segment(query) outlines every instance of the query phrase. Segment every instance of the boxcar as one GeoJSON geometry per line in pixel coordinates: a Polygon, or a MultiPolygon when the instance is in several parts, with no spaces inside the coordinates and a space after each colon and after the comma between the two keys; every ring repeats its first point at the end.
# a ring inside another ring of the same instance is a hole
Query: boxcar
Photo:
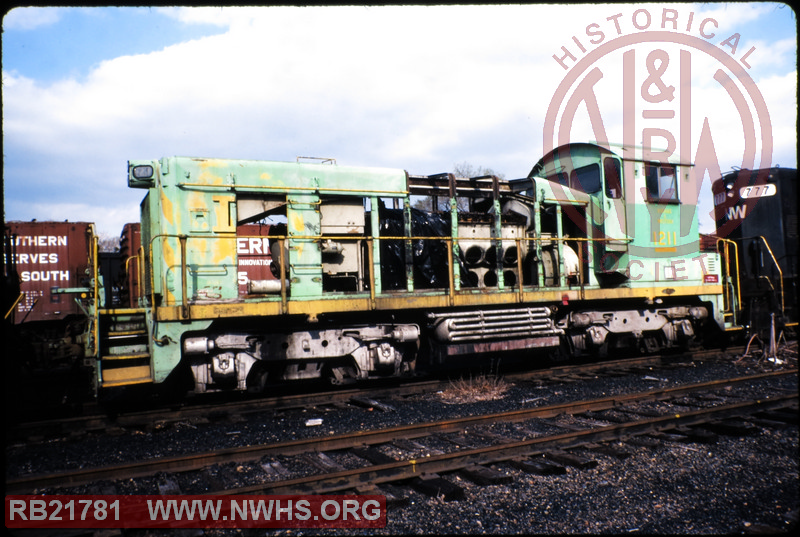
{"type": "Polygon", "coordinates": [[[59,293],[59,289],[83,287],[90,276],[91,256],[91,243],[94,232],[93,224],[80,222],[6,222],[7,232],[10,236],[13,260],[6,259],[6,263],[15,262],[20,284],[20,289],[23,294],[13,311],[13,322],[17,324],[34,322],[63,320],[70,316],[85,314],[72,296],[59,293]]]}

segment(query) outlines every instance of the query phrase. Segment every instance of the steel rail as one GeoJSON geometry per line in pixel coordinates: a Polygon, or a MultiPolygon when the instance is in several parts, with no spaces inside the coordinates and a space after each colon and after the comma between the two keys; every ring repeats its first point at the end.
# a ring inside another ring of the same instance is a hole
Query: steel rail
{"type": "Polygon", "coordinates": [[[464,450],[417,459],[406,460],[320,475],[316,475],[218,492],[218,494],[300,494],[305,493],[326,494],[359,487],[403,480],[443,472],[452,472],[474,465],[482,465],[503,462],[513,458],[534,456],[548,451],[570,449],[593,443],[612,441],[674,428],[690,426],[761,411],[784,408],[797,403],[798,395],[794,394],[773,399],[732,404],[601,427],[550,435],[514,442],[464,450]]]}
{"type": "MultiPolygon", "coordinates": [[[[88,415],[26,422],[7,426],[6,439],[67,433],[72,431],[97,430],[110,426],[124,427],[144,423],[154,423],[160,421],[173,421],[224,413],[233,414],[316,406],[334,403],[344,403],[355,397],[400,397],[444,389],[450,385],[450,380],[418,380],[396,386],[364,386],[359,388],[326,390],[322,392],[278,395],[243,401],[203,403],[184,407],[177,410],[158,409],[119,413],[111,417],[96,410],[88,415]]],[[[506,373],[498,376],[510,382],[546,378],[560,377],[579,374],[589,375],[608,370],[664,365],[665,356],[657,355],[589,363],[552,366],[547,368],[506,373]]],[[[719,354],[720,350],[712,349],[698,355],[719,354]]],[[[686,358],[686,355],[676,355],[672,358],[686,358]]],[[[739,353],[744,352],[744,347],[737,347],[739,353]]]]}
{"type": "Polygon", "coordinates": [[[113,479],[141,477],[161,472],[183,472],[223,463],[256,460],[265,456],[290,455],[319,451],[346,449],[358,446],[384,443],[400,438],[417,438],[436,433],[444,433],[462,430],[467,427],[502,422],[516,422],[531,419],[609,409],[627,404],[673,398],[693,392],[718,388],[786,375],[797,375],[797,369],[789,370],[646,391],[638,393],[612,396],[595,400],[572,402],[537,408],[524,409],[418,424],[404,425],[383,429],[360,431],[327,437],[315,437],[280,443],[231,448],[201,453],[142,461],[118,465],[90,468],[49,474],[26,476],[6,480],[6,494],[29,493],[33,490],[49,487],[63,487],[113,479]]]}

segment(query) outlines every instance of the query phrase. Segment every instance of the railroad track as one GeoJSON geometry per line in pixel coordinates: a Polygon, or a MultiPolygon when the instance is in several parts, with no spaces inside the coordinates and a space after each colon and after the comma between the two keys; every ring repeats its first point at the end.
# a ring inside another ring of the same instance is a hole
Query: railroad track
{"type": "Polygon", "coordinates": [[[277,493],[329,493],[412,479],[438,479],[437,473],[460,471],[476,474],[490,473],[486,465],[513,460],[521,465],[532,456],[560,452],[580,446],[695,426],[736,416],[748,416],[755,413],[797,407],[797,392],[765,398],[731,401],[737,387],[745,387],[785,376],[797,376],[797,369],[653,390],[632,394],[432,422],[261,445],[225,449],[189,455],[43,475],[23,476],[5,481],[7,494],[16,494],[117,480],[127,480],[164,473],[172,475],[207,469],[214,465],[259,463],[274,470],[258,483],[227,487],[212,492],[222,494],[277,493]],[[538,434],[528,430],[522,438],[495,434],[491,427],[499,424],[527,424],[556,419],[561,416],[583,416],[579,425],[544,422],[556,432],[538,434]],[[329,466],[330,471],[295,477],[282,476],[280,457],[299,457],[319,468],[329,466]],[[364,463],[359,468],[342,469],[326,462],[324,454],[347,450],[364,463]],[[435,438],[448,443],[454,449],[446,452],[425,449],[417,440],[435,438]],[[389,444],[412,455],[393,457],[378,449],[389,444]],[[658,402],[657,408],[643,411],[641,405],[658,402]],[[621,421],[618,415],[629,415],[621,421]],[[692,396],[693,400],[680,400],[692,396]]]}
{"type": "MultiPolygon", "coordinates": [[[[213,417],[218,420],[230,416],[270,411],[284,411],[288,409],[350,404],[361,405],[377,404],[375,398],[395,398],[437,391],[448,388],[451,380],[427,379],[398,384],[369,385],[353,389],[329,389],[321,392],[284,394],[242,401],[229,401],[221,402],[215,397],[209,397],[210,402],[192,403],[177,409],[162,408],[111,414],[94,405],[85,415],[33,421],[10,425],[6,430],[6,443],[17,442],[30,442],[62,436],[74,436],[95,432],[101,434],[106,431],[116,432],[121,428],[146,428],[186,420],[213,417]]],[[[545,383],[578,381],[595,376],[611,376],[628,374],[633,371],[641,371],[676,366],[693,360],[712,359],[722,353],[718,349],[665,356],[658,355],[597,362],[564,365],[507,373],[502,377],[509,382],[527,381],[545,383]]],[[[728,349],[727,354],[743,352],[744,347],[728,349]]]]}

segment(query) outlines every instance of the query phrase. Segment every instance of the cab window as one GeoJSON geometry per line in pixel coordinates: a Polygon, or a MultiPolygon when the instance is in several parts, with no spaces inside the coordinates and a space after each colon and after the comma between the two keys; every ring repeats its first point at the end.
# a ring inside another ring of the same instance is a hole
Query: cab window
{"type": "Polygon", "coordinates": [[[678,203],[677,178],[677,171],[674,165],[665,165],[657,163],[649,163],[645,165],[646,185],[649,202],[674,203],[678,203]]]}
{"type": "Polygon", "coordinates": [[[577,190],[590,194],[596,193],[602,190],[602,186],[599,165],[597,164],[590,165],[575,169],[570,173],[570,187],[577,190]]]}
{"type": "Polygon", "coordinates": [[[606,197],[613,199],[617,199],[622,198],[623,193],[622,188],[621,172],[620,163],[618,159],[611,157],[605,157],[604,161],[605,189],[606,197]]]}
{"type": "Polygon", "coordinates": [[[569,187],[569,176],[563,172],[559,172],[555,174],[547,177],[549,181],[561,184],[562,186],[569,187]]]}

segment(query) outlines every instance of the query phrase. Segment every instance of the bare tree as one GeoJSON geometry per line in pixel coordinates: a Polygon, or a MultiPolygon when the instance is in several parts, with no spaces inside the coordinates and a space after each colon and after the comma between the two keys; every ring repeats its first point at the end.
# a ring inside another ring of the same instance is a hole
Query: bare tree
{"type": "Polygon", "coordinates": [[[459,177],[471,178],[491,175],[495,175],[502,179],[504,178],[504,174],[499,174],[495,172],[490,168],[480,166],[476,167],[465,161],[461,163],[454,165],[453,173],[459,177]]]}
{"type": "Polygon", "coordinates": [[[104,252],[115,252],[119,251],[120,243],[120,237],[112,235],[105,233],[100,233],[98,240],[98,247],[99,251],[104,252]]]}
{"type": "MultiPolygon", "coordinates": [[[[498,174],[490,168],[479,166],[475,166],[465,161],[454,165],[452,172],[456,177],[470,178],[495,175],[501,179],[505,178],[503,174],[498,174]]],[[[429,197],[415,196],[412,202],[412,206],[421,210],[430,211],[432,206],[432,198],[429,197]]],[[[449,198],[440,197],[437,201],[437,211],[450,211],[449,198]]],[[[465,212],[469,210],[469,204],[467,198],[457,198],[458,210],[465,212]]]]}

